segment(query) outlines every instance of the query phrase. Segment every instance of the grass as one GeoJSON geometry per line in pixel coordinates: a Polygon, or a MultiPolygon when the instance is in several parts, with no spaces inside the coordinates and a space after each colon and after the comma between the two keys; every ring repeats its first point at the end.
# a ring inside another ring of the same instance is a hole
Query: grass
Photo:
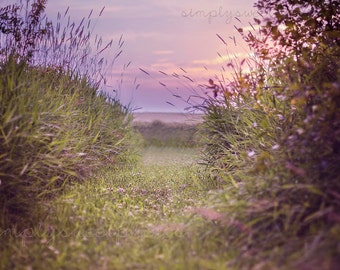
{"type": "Polygon", "coordinates": [[[168,146],[173,147],[198,147],[198,124],[172,123],[167,123],[157,120],[150,123],[144,122],[137,122],[133,124],[134,130],[140,133],[143,139],[143,146],[155,146],[164,147],[168,146]]]}
{"type": "MultiPolygon", "coordinates": [[[[330,232],[317,230],[302,237],[290,237],[289,241],[277,232],[277,238],[262,233],[267,225],[266,220],[272,216],[286,214],[273,211],[263,212],[275,205],[275,198],[271,201],[258,196],[257,192],[266,185],[267,179],[257,180],[249,178],[249,182],[238,183],[238,187],[229,186],[221,190],[214,189],[212,181],[196,162],[200,152],[195,148],[150,147],[142,149],[140,163],[103,169],[83,183],[67,187],[61,196],[45,205],[48,210],[46,216],[38,223],[26,228],[2,228],[0,236],[1,240],[0,253],[1,269],[306,269],[334,269],[336,261],[326,255],[328,250],[335,248],[326,246],[330,232]],[[263,242],[265,237],[270,237],[269,247],[276,246],[270,250],[253,242],[258,238],[263,242]],[[243,215],[253,215],[254,219],[249,224],[243,215]],[[319,250],[316,257],[315,246],[323,246],[325,251],[319,250]],[[252,243],[251,246],[240,248],[245,242],[252,243]],[[252,222],[263,227],[252,228],[252,222]],[[311,260],[306,251],[315,254],[311,260]]],[[[334,239],[338,239],[339,227],[333,227],[331,234],[334,239]]],[[[284,220],[286,229],[293,228],[288,217],[284,220]]],[[[278,227],[269,230],[275,231],[278,227]]]]}
{"type": "Polygon", "coordinates": [[[69,182],[80,181],[94,170],[106,163],[118,163],[128,148],[127,143],[130,131],[127,109],[124,111],[118,101],[108,102],[105,96],[97,94],[97,89],[90,86],[86,80],[74,80],[65,75],[53,73],[47,73],[43,70],[25,66],[19,67],[14,62],[10,62],[0,68],[0,143],[2,148],[0,165],[2,184],[0,188],[0,208],[5,214],[2,218],[4,224],[29,222],[39,203],[48,197],[55,196],[62,187],[69,182]]]}
{"type": "MultiPolygon", "coordinates": [[[[104,51],[107,57],[113,42],[106,44],[99,38],[94,54],[89,54],[93,40],[91,34],[91,20],[89,16],[78,24],[73,23],[65,11],[64,16],[58,15],[58,21],[55,26],[44,17],[45,1],[18,0],[15,4],[0,8],[0,147],[0,227],[19,226],[25,227],[29,223],[38,223],[41,214],[38,210],[48,199],[53,198],[70,183],[81,182],[94,171],[106,164],[115,164],[133,159],[130,150],[133,150],[131,137],[133,133],[130,124],[131,116],[128,108],[124,107],[115,97],[102,92],[102,88],[105,84],[105,73],[110,64],[101,57],[104,51]]],[[[122,44],[120,40],[118,47],[120,52],[122,44]]],[[[119,57],[115,54],[112,61],[119,57]]]]}
{"type": "Polygon", "coordinates": [[[142,154],[143,158],[142,160],[143,164],[150,166],[151,165],[162,165],[175,166],[188,165],[195,164],[200,154],[198,148],[187,148],[163,147],[151,146],[143,149],[142,154]]]}
{"type": "Polygon", "coordinates": [[[3,269],[194,269],[225,269],[226,263],[231,257],[220,248],[223,243],[215,235],[203,230],[206,223],[214,225],[212,220],[203,219],[192,210],[201,207],[209,196],[208,186],[202,184],[202,175],[194,161],[195,150],[179,148],[160,148],[152,147],[144,149],[140,163],[136,165],[127,165],[120,168],[108,168],[94,176],[83,185],[78,184],[67,188],[62,196],[46,205],[49,210],[44,220],[40,223],[18,231],[14,228],[2,230],[0,259],[3,269]],[[165,162],[154,162],[161,159],[165,162]]]}
{"type": "MultiPolygon", "coordinates": [[[[310,50],[316,58],[302,67],[293,54],[281,63],[269,62],[267,71],[266,50],[261,50],[261,41],[248,34],[248,42],[261,52],[253,68],[247,60],[226,64],[234,72],[231,82],[223,78],[210,79],[208,88],[213,91],[214,98],[203,97],[203,104],[195,107],[205,112],[204,122],[200,127],[204,142],[202,161],[205,167],[198,165],[196,128],[155,122],[144,126],[135,126],[145,140],[140,162],[135,164],[135,143],[140,137],[131,130],[129,111],[116,100],[100,94],[100,86],[105,84],[105,66],[110,69],[100,54],[112,46],[112,41],[102,47],[102,39],[97,40],[97,55],[93,58],[88,58],[90,50],[90,34],[83,19],[77,27],[69,22],[61,32],[60,21],[54,28],[47,20],[45,25],[40,24],[45,1],[37,1],[38,5],[22,18],[16,6],[0,8],[1,21],[3,33],[0,54],[0,204],[0,269],[330,269],[337,269],[339,264],[340,219],[339,206],[339,135],[339,70],[338,46],[331,46],[329,51],[310,50]],[[242,73],[245,62],[251,73],[242,73]]],[[[117,52],[111,63],[120,55],[123,42],[119,39],[117,52]]]]}

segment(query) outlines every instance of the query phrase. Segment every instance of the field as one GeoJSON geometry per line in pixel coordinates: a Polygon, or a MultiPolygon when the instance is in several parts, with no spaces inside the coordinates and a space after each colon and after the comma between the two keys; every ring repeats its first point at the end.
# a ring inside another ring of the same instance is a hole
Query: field
{"type": "Polygon", "coordinates": [[[151,123],[155,121],[160,121],[164,123],[178,123],[191,125],[195,125],[202,122],[203,115],[201,114],[178,113],[171,113],[149,112],[142,112],[140,113],[135,113],[133,114],[134,118],[133,122],[136,123],[151,123]]]}
{"type": "Polygon", "coordinates": [[[150,147],[142,150],[140,164],[133,166],[126,166],[119,169],[108,169],[93,177],[84,185],[78,185],[68,188],[60,198],[46,206],[50,208],[49,212],[44,221],[22,231],[9,230],[1,234],[3,245],[0,258],[2,263],[1,269],[224,269],[228,258],[226,253],[219,249],[220,241],[209,241],[209,236],[205,235],[201,226],[206,222],[194,212],[208,196],[207,190],[201,183],[201,175],[195,162],[198,152],[194,149],[150,147]]]}
{"type": "Polygon", "coordinates": [[[135,130],[141,134],[144,142],[144,146],[148,146],[153,145],[157,146],[188,147],[194,147],[198,145],[199,140],[198,129],[200,123],[202,123],[202,115],[195,114],[167,113],[135,113],[134,115],[133,126],[135,130]]]}

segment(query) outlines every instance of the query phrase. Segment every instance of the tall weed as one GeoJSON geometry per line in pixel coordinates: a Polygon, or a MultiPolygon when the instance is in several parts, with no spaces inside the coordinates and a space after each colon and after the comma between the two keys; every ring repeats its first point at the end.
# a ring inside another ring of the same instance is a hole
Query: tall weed
{"type": "Polygon", "coordinates": [[[217,186],[233,183],[234,185],[241,180],[237,174],[245,170],[249,170],[254,161],[255,157],[260,156],[264,158],[268,157],[270,149],[276,144],[277,125],[279,120],[277,116],[267,113],[269,105],[273,107],[275,102],[269,94],[264,95],[260,97],[249,91],[244,91],[246,83],[248,88],[251,83],[248,76],[248,81],[245,80],[242,74],[241,67],[244,63],[240,66],[240,70],[236,70],[236,60],[234,59],[229,65],[237,76],[229,81],[221,79],[216,84],[211,78],[209,81],[209,86],[215,93],[214,97],[206,97],[205,101],[199,108],[205,113],[204,122],[200,130],[204,139],[204,148],[203,153],[205,164],[213,171],[217,186]]]}

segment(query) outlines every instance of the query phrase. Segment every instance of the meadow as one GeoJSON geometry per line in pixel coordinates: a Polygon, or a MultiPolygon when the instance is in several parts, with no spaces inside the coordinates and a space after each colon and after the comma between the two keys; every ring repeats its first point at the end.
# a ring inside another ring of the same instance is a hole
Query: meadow
{"type": "Polygon", "coordinates": [[[40,223],[21,230],[10,228],[2,232],[1,269],[224,269],[229,256],[220,250],[220,241],[212,241],[212,236],[205,236],[201,227],[206,221],[195,214],[195,209],[202,206],[205,199],[209,195],[208,190],[201,182],[202,174],[199,173],[195,159],[197,153],[195,149],[167,147],[169,148],[149,147],[142,150],[139,164],[114,168],[108,168],[88,179],[85,184],[78,184],[66,189],[60,197],[46,205],[48,213],[40,223]]]}
{"type": "MultiPolygon", "coordinates": [[[[158,120],[136,122],[130,108],[122,105],[116,97],[101,91],[105,78],[105,71],[110,70],[122,50],[123,43],[120,38],[117,49],[112,47],[113,41],[103,45],[101,38],[93,45],[90,15],[75,26],[66,13],[57,17],[68,22],[55,25],[44,19],[45,1],[18,0],[17,4],[0,8],[0,269],[271,269],[315,269],[336,270],[340,264],[340,166],[340,45],[339,36],[340,8],[329,2],[275,1],[259,0],[256,5],[263,18],[255,18],[250,31],[237,27],[238,32],[256,53],[247,59],[230,58],[222,72],[232,74],[229,79],[222,74],[213,76],[204,87],[212,94],[202,97],[202,105],[190,104],[203,115],[198,123],[192,124],[158,120]],[[106,59],[111,52],[112,63],[106,59]],[[96,48],[93,55],[90,48],[96,48]]],[[[228,43],[219,35],[223,44],[228,43]]]]}
{"type": "Polygon", "coordinates": [[[139,133],[143,138],[143,145],[148,146],[153,145],[161,147],[167,146],[180,147],[197,147],[199,143],[198,123],[188,123],[184,121],[171,122],[168,118],[166,122],[158,119],[162,119],[162,116],[155,120],[146,122],[147,121],[140,122],[135,120],[132,125],[135,131],[139,133]]]}

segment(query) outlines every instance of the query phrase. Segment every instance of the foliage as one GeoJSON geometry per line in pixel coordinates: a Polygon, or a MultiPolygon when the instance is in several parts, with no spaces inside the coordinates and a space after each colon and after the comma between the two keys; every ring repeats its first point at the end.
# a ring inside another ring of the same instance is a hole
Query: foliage
{"type": "MultiPolygon", "coordinates": [[[[275,126],[278,120],[274,117],[267,115],[261,106],[253,100],[249,94],[240,92],[230,93],[222,84],[218,87],[218,91],[223,94],[221,99],[207,98],[204,104],[199,108],[206,113],[203,124],[200,129],[204,142],[203,157],[205,165],[210,167],[217,182],[217,186],[223,186],[226,182],[236,185],[240,178],[239,173],[247,170],[256,155],[264,157],[268,156],[268,152],[275,142],[275,126]]],[[[210,84],[217,88],[216,84],[210,79],[210,84]]]]}
{"type": "Polygon", "coordinates": [[[275,55],[279,60],[286,59],[288,54],[296,57],[295,61],[302,69],[305,61],[317,64],[318,57],[328,55],[325,50],[328,47],[336,51],[340,45],[339,29],[340,25],[340,21],[339,16],[340,8],[335,1],[330,0],[322,1],[313,0],[308,2],[299,0],[292,0],[288,1],[284,0],[275,1],[267,0],[259,0],[255,5],[263,16],[263,20],[256,19],[255,21],[261,25],[260,32],[264,35],[264,39],[258,40],[250,34],[247,40],[261,55],[261,58],[265,58],[268,52],[273,50],[276,45],[281,49],[274,51],[275,55]],[[269,39],[274,42],[270,46],[269,39]],[[264,47],[267,46],[267,51],[264,47]]]}
{"type": "MultiPolygon", "coordinates": [[[[273,55],[281,59],[281,63],[271,63],[275,77],[286,73],[288,75],[280,78],[280,86],[277,91],[283,95],[291,105],[291,110],[295,110],[298,116],[293,123],[294,127],[284,135],[280,137],[281,145],[288,156],[280,160],[294,175],[291,180],[306,184],[312,184],[323,193],[324,198],[320,198],[314,203],[318,203],[322,201],[328,205],[336,208],[336,194],[340,194],[340,189],[338,176],[340,172],[337,165],[340,161],[339,151],[340,143],[339,139],[340,129],[340,29],[339,8],[334,1],[314,1],[307,3],[300,1],[276,1],[275,5],[270,1],[258,1],[257,8],[266,15],[269,10],[274,13],[274,17],[264,18],[265,25],[260,25],[260,32],[270,35],[276,45],[281,47],[281,53],[273,55]],[[279,26],[284,23],[285,27],[281,31],[279,26]],[[283,51],[287,56],[282,55],[283,51]]],[[[267,57],[263,53],[262,58],[267,57]]]]}
{"type": "Polygon", "coordinates": [[[201,106],[206,113],[206,126],[210,128],[206,134],[208,163],[212,169],[218,171],[225,183],[229,184],[224,193],[215,197],[214,203],[218,209],[231,219],[228,227],[222,224],[218,230],[222,231],[232,247],[237,247],[242,260],[234,262],[239,267],[271,268],[282,266],[289,268],[299,268],[304,264],[307,268],[313,263],[317,268],[330,269],[339,263],[338,237],[340,214],[339,209],[340,187],[339,183],[340,94],[340,55],[339,8],[335,1],[281,1],[259,0],[256,5],[262,17],[255,19],[256,26],[251,24],[253,30],[248,32],[239,27],[238,30],[254,52],[255,57],[246,62],[242,60],[240,66],[247,62],[249,72],[236,69],[234,62],[227,65],[235,69],[233,78],[227,82],[209,80],[209,87],[217,93],[213,99],[207,98],[207,106],[201,106]],[[250,123],[254,121],[257,125],[252,128],[250,123]],[[261,146],[261,138],[266,144],[261,146]],[[215,162],[221,160],[226,162],[215,162]]]}
{"type": "MultiPolygon", "coordinates": [[[[129,125],[130,117],[128,108],[124,108],[117,100],[100,92],[102,76],[97,77],[104,66],[102,62],[96,63],[99,53],[94,58],[78,53],[79,48],[89,48],[89,36],[79,32],[74,33],[67,27],[63,32],[63,40],[58,39],[58,32],[51,24],[48,34],[37,29],[47,29],[40,26],[45,2],[36,0],[26,12],[26,17],[21,18],[17,12],[24,8],[23,4],[2,8],[0,13],[2,31],[1,42],[0,89],[0,191],[1,227],[26,226],[42,217],[41,211],[44,211],[44,202],[56,196],[68,183],[79,182],[99,168],[131,159],[132,131],[129,125]],[[73,66],[57,65],[49,60],[54,56],[60,61],[72,60],[73,66]],[[83,65],[94,66],[83,73],[83,65]],[[59,57],[66,48],[68,52],[59,57]],[[14,43],[18,47],[11,47],[14,43]],[[57,41],[59,46],[54,46],[57,41]],[[93,71],[92,77],[89,71],[93,71]]],[[[99,44],[97,49],[103,51],[99,44]]]]}
{"type": "Polygon", "coordinates": [[[21,58],[23,58],[27,61],[31,60],[37,45],[48,33],[51,29],[51,23],[46,21],[45,24],[40,23],[44,20],[44,12],[47,1],[45,0],[37,0],[32,3],[30,10],[28,7],[30,4],[30,0],[26,0],[26,4],[23,0],[20,0],[19,3],[14,4],[3,7],[0,10],[0,32],[5,35],[1,41],[5,43],[5,46],[1,45],[1,50],[0,55],[7,55],[14,54],[21,58]],[[24,9],[24,5],[26,5],[26,9],[24,9]]]}

